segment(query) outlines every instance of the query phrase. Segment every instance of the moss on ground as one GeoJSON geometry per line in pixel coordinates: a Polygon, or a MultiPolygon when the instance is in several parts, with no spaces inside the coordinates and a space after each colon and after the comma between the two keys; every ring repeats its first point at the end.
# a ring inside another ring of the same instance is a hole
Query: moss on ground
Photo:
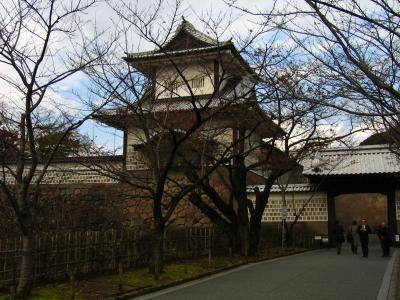
{"type": "MultiPolygon", "coordinates": [[[[69,284],[63,283],[64,284],[46,285],[38,287],[33,290],[32,290],[31,294],[29,298],[30,300],[61,299],[70,299],[70,289],[69,284]]],[[[10,299],[8,295],[0,295],[0,300],[8,300],[10,299]]],[[[78,292],[75,296],[75,300],[82,300],[85,299],[81,297],[79,293],[78,292]]]]}
{"type": "MultiPolygon", "coordinates": [[[[210,263],[207,258],[194,259],[181,262],[177,262],[166,265],[163,273],[157,281],[154,276],[149,273],[147,268],[142,268],[126,272],[122,276],[114,275],[110,275],[79,280],[77,284],[75,298],[77,300],[85,300],[106,299],[119,293],[140,289],[146,287],[156,287],[195,277],[205,273],[236,265],[264,259],[270,259],[303,251],[305,249],[287,248],[273,248],[263,251],[255,257],[247,258],[239,256],[231,256],[213,257],[210,263]]],[[[70,299],[70,286],[67,282],[62,284],[52,284],[40,286],[33,290],[30,299],[34,300],[55,299],[70,299]]],[[[0,293],[0,300],[8,300],[9,296],[0,293]]]]}
{"type": "MultiPolygon", "coordinates": [[[[75,300],[92,299],[104,299],[114,294],[141,288],[153,286],[158,286],[193,277],[203,273],[208,270],[198,263],[191,263],[177,263],[166,265],[164,272],[160,277],[159,280],[155,280],[154,276],[148,272],[147,267],[124,273],[121,277],[117,275],[112,275],[80,280],[76,289],[75,300]],[[119,289],[120,281],[122,284],[122,290],[119,289]]],[[[60,284],[46,285],[38,287],[33,290],[29,299],[35,300],[54,299],[70,299],[70,285],[67,283],[60,284]]],[[[0,295],[0,300],[9,300],[9,295],[0,295]]]]}

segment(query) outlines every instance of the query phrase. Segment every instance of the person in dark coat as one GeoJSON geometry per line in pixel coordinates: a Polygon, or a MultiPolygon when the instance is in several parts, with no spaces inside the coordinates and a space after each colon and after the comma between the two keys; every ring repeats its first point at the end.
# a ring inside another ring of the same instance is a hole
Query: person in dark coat
{"type": "Polygon", "coordinates": [[[389,231],[388,227],[384,221],[383,223],[382,221],[381,226],[378,231],[378,235],[380,242],[382,250],[382,256],[384,257],[388,257],[390,254],[390,238],[389,231]]]}
{"type": "Polygon", "coordinates": [[[368,258],[368,250],[369,234],[371,233],[371,229],[369,225],[367,225],[367,221],[366,219],[362,219],[361,221],[361,225],[359,226],[357,231],[359,235],[360,239],[360,242],[363,254],[363,257],[368,258]]]}
{"type": "Polygon", "coordinates": [[[345,230],[344,230],[343,226],[340,225],[338,221],[335,221],[334,232],[334,236],[336,243],[337,250],[337,254],[341,254],[342,244],[345,240],[344,235],[345,230]]]}

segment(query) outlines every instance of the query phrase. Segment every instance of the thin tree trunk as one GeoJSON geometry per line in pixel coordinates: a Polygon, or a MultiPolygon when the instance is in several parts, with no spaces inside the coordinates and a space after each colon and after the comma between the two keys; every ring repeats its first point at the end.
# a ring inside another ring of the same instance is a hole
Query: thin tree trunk
{"type": "Polygon", "coordinates": [[[247,195],[245,190],[241,189],[240,190],[238,194],[237,192],[238,214],[238,234],[240,246],[240,254],[243,256],[247,256],[248,252],[249,225],[248,211],[247,202],[247,195]]]}
{"type": "Polygon", "coordinates": [[[286,230],[286,242],[287,246],[291,246],[293,241],[294,226],[295,226],[297,222],[295,221],[291,222],[289,227],[287,222],[285,222],[286,230]]]}
{"type": "MultiPolygon", "coordinates": [[[[247,202],[247,194],[245,186],[240,186],[247,181],[238,180],[237,184],[239,187],[237,193],[235,193],[238,206],[238,227],[237,225],[240,248],[240,254],[243,256],[247,256],[248,252],[249,225],[248,209],[247,202]]],[[[245,171],[241,175],[245,175],[245,171]]]]}
{"type": "Polygon", "coordinates": [[[245,159],[244,155],[245,149],[245,129],[241,127],[235,130],[235,134],[237,137],[236,141],[237,143],[234,148],[234,151],[236,155],[233,160],[232,181],[232,189],[234,197],[237,202],[238,230],[238,234],[240,241],[240,254],[243,256],[247,256],[248,248],[249,225],[246,182],[247,170],[245,166],[245,159]]]}
{"type": "Polygon", "coordinates": [[[21,264],[18,283],[16,294],[17,298],[26,298],[29,296],[31,287],[32,279],[33,255],[33,236],[30,234],[24,234],[22,238],[22,247],[21,260],[21,264]]]}
{"type": "Polygon", "coordinates": [[[159,221],[155,221],[152,240],[152,262],[150,266],[150,271],[155,277],[158,280],[163,271],[163,267],[164,263],[163,258],[164,248],[163,250],[164,238],[164,231],[165,233],[164,226],[159,221]]]}

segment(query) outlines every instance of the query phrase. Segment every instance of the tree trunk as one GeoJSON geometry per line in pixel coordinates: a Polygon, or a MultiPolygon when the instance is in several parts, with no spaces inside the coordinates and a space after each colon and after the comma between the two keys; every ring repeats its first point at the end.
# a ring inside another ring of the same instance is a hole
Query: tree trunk
{"type": "Polygon", "coordinates": [[[224,232],[228,238],[230,247],[232,252],[232,254],[240,254],[241,252],[241,246],[239,234],[238,235],[239,231],[236,229],[231,229],[233,230],[225,231],[224,232]]]}
{"type": "Polygon", "coordinates": [[[164,253],[163,249],[164,239],[164,233],[165,231],[164,226],[162,223],[155,221],[152,240],[152,261],[150,267],[150,272],[155,275],[156,280],[158,280],[163,271],[163,259],[164,253]]]}
{"type": "Polygon", "coordinates": [[[247,174],[247,170],[245,164],[245,136],[246,130],[242,127],[237,128],[234,134],[236,137],[234,142],[238,142],[237,143],[234,148],[235,156],[233,160],[232,179],[232,191],[235,199],[237,203],[238,231],[239,240],[240,244],[240,254],[247,257],[248,251],[249,224],[248,211],[248,204],[246,180],[247,174]]]}
{"type": "Polygon", "coordinates": [[[243,257],[248,255],[248,249],[249,227],[249,220],[248,213],[247,198],[247,194],[245,189],[240,189],[240,193],[237,193],[238,213],[238,234],[240,245],[240,253],[243,257]]]}
{"type": "Polygon", "coordinates": [[[32,256],[33,248],[33,236],[30,234],[24,234],[22,238],[22,244],[21,263],[18,284],[16,291],[16,297],[24,299],[28,297],[30,293],[32,278],[33,254],[32,256]]]}
{"type": "Polygon", "coordinates": [[[254,256],[257,254],[259,245],[261,229],[261,219],[259,223],[254,217],[252,217],[250,222],[249,237],[249,246],[248,255],[250,256],[254,256]]]}
{"type": "Polygon", "coordinates": [[[241,187],[239,187],[238,192],[234,194],[236,194],[236,199],[238,207],[238,211],[237,215],[238,219],[238,223],[237,227],[240,246],[240,254],[243,256],[247,256],[248,252],[249,225],[248,209],[247,202],[247,193],[245,187],[239,185],[243,182],[237,184],[241,187]]]}
{"type": "Polygon", "coordinates": [[[207,203],[203,201],[199,194],[192,192],[189,196],[189,201],[194,205],[214,223],[227,237],[229,241],[229,245],[233,253],[238,254],[240,253],[240,239],[238,235],[238,228],[237,220],[238,220],[234,211],[223,203],[222,199],[220,200],[217,192],[210,186],[203,186],[207,192],[207,194],[212,202],[221,209],[219,210],[211,206],[207,203]]]}
{"type": "Polygon", "coordinates": [[[248,224],[243,223],[239,225],[238,231],[240,250],[240,254],[243,256],[247,256],[248,254],[248,239],[249,235],[248,233],[249,227],[248,229],[248,224]]]}
{"type": "Polygon", "coordinates": [[[286,244],[287,246],[291,246],[293,241],[293,239],[294,227],[296,223],[294,220],[290,225],[289,227],[287,222],[285,222],[286,228],[286,244]]]}
{"type": "Polygon", "coordinates": [[[263,214],[268,202],[271,187],[275,177],[270,176],[267,183],[266,183],[262,192],[257,189],[255,192],[256,196],[256,201],[254,211],[250,218],[249,235],[249,245],[248,256],[254,256],[257,254],[260,240],[261,226],[261,222],[263,214]]]}

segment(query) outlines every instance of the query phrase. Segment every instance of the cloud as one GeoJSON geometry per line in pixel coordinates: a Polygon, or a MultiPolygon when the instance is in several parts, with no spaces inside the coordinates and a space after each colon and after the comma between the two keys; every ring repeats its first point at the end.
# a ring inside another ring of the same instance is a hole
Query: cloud
{"type": "MultiPolygon", "coordinates": [[[[240,10],[232,9],[222,0],[186,0],[181,3],[185,18],[201,30],[205,30],[205,25],[200,19],[209,16],[214,19],[220,18],[225,25],[231,20],[229,27],[222,35],[222,39],[237,38],[245,38],[251,30],[255,30],[262,17],[243,14],[240,10]]],[[[73,114],[77,114],[85,105],[77,98],[76,93],[85,98],[87,78],[84,73],[79,72],[57,84],[49,92],[42,106],[51,110],[64,109],[73,114]]],[[[118,17],[108,3],[118,3],[118,1],[110,2],[105,1],[98,3],[87,12],[83,17],[93,24],[86,24],[82,29],[85,35],[90,36],[94,34],[94,26],[99,30],[108,30],[111,35],[115,29],[114,25],[118,23],[118,17]]],[[[114,139],[117,145],[121,145],[122,136],[118,133],[116,138],[114,129],[106,129],[93,122],[89,122],[80,130],[96,137],[96,142],[103,143],[111,149],[114,145],[114,139]]],[[[4,81],[0,82],[0,95],[16,108],[22,107],[22,95],[4,81]]],[[[128,32],[128,49],[122,49],[119,55],[123,55],[122,50],[141,51],[150,49],[155,47],[139,39],[138,35],[133,32],[128,32]]],[[[245,0],[238,0],[236,5],[255,11],[266,11],[270,9],[273,1],[245,0]]],[[[68,40],[64,40],[57,36],[57,44],[52,52],[61,55],[72,53],[74,46],[68,40]]],[[[15,80],[19,79],[9,66],[0,63],[0,74],[6,74],[15,80]]],[[[130,3],[137,3],[139,9],[147,10],[156,0],[138,0],[130,3]]],[[[287,5],[304,5],[304,1],[278,1],[279,9],[287,5]]],[[[369,133],[358,133],[356,136],[359,141],[369,133]]],[[[31,39],[24,37],[25,42],[31,39]]],[[[62,62],[56,62],[57,67],[62,62]]],[[[300,20],[298,24],[306,21],[300,20]]],[[[124,63],[121,58],[120,62],[124,63]]]]}

